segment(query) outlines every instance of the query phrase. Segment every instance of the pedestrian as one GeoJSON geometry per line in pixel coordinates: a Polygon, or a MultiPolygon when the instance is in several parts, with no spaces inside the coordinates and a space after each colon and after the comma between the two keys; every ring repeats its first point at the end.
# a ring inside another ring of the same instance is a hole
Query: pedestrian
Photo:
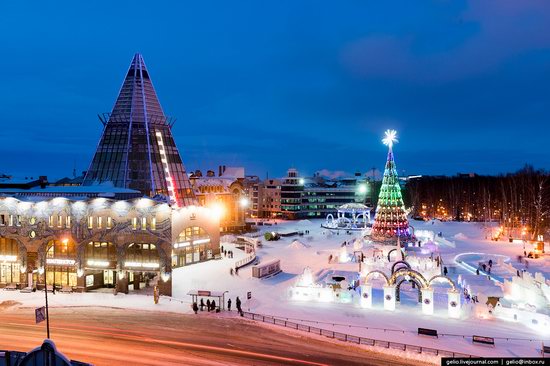
{"type": "Polygon", "coordinates": [[[207,311],[210,312],[211,304],[210,300],[208,299],[206,304],[207,308],[207,311]]]}
{"type": "Polygon", "coordinates": [[[205,299],[201,298],[200,303],[200,310],[203,311],[204,311],[205,303],[204,304],[204,300],[205,299]]]}
{"type": "Polygon", "coordinates": [[[524,255],[526,258],[527,254],[526,250],[524,250],[524,251],[524,255]]]}
{"type": "Polygon", "coordinates": [[[520,273],[518,269],[517,272],[517,276],[520,277],[520,273]]]}
{"type": "Polygon", "coordinates": [[[227,305],[228,311],[231,311],[231,299],[229,298],[227,302],[227,305]]]}
{"type": "Polygon", "coordinates": [[[199,308],[198,307],[197,303],[195,302],[193,302],[192,307],[193,310],[196,315],[197,313],[199,308]]]}
{"type": "Polygon", "coordinates": [[[476,275],[479,275],[480,274],[479,269],[480,268],[476,269],[476,275]]]}
{"type": "Polygon", "coordinates": [[[488,261],[489,267],[492,267],[493,263],[492,259],[491,259],[488,261]]]}
{"type": "Polygon", "coordinates": [[[233,276],[234,275],[232,266],[230,269],[230,275],[233,276]]]}
{"type": "Polygon", "coordinates": [[[447,276],[448,272],[446,265],[443,270],[444,276],[447,276]]]}
{"type": "Polygon", "coordinates": [[[211,305],[211,310],[214,311],[216,310],[216,305],[215,300],[212,300],[211,305]]]}
{"type": "Polygon", "coordinates": [[[227,250],[225,250],[224,253],[224,257],[227,257],[227,250]]]}
{"type": "Polygon", "coordinates": [[[241,315],[242,317],[241,301],[238,296],[236,299],[236,306],[237,310],[241,315]]]}
{"type": "Polygon", "coordinates": [[[330,254],[328,259],[328,263],[330,264],[333,258],[333,256],[334,255],[330,254]]]}
{"type": "Polygon", "coordinates": [[[224,251],[224,247],[222,244],[221,249],[222,253],[224,251]]]}

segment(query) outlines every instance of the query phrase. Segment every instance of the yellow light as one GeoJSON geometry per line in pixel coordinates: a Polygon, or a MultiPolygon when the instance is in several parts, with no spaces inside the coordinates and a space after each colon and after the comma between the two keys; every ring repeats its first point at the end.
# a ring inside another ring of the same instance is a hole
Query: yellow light
{"type": "Polygon", "coordinates": [[[218,219],[222,217],[224,217],[223,216],[225,212],[225,208],[222,204],[217,202],[218,203],[214,203],[211,207],[214,214],[218,219]]]}

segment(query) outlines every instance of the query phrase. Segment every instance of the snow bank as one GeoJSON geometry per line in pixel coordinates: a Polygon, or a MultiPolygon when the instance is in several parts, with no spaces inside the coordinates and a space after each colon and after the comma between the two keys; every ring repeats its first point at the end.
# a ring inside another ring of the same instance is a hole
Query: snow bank
{"type": "Polygon", "coordinates": [[[298,223],[298,224],[303,226],[307,225],[311,225],[313,223],[309,220],[305,219],[304,220],[300,220],[298,223]]]}
{"type": "Polygon", "coordinates": [[[287,246],[287,248],[296,249],[298,249],[309,248],[310,246],[301,242],[298,240],[294,240],[292,243],[287,246]]]}
{"type": "Polygon", "coordinates": [[[458,233],[453,236],[454,239],[461,240],[467,240],[469,239],[466,235],[461,232],[458,233]]]}

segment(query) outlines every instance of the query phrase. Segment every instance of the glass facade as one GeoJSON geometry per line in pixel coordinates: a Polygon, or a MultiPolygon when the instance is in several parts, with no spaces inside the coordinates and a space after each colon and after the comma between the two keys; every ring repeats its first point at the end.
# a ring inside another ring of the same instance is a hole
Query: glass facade
{"type": "Polygon", "coordinates": [[[5,284],[18,283],[20,280],[20,266],[17,262],[18,256],[18,245],[16,241],[12,239],[4,238],[0,238],[0,284],[5,284]]]}
{"type": "Polygon", "coordinates": [[[203,261],[212,257],[212,252],[208,249],[210,241],[210,237],[205,230],[197,226],[185,228],[179,235],[172,252],[172,267],[181,267],[193,263],[203,261]]]}
{"type": "Polygon", "coordinates": [[[55,240],[48,243],[46,254],[46,282],[48,285],[63,286],[77,286],[77,278],[75,262],[76,254],[76,248],[74,243],[68,240],[59,241],[55,240]]]}
{"type": "Polygon", "coordinates": [[[171,133],[171,125],[164,113],[158,99],[148,72],[141,55],[137,54],[134,58],[122,86],[114,107],[107,120],[103,134],[92,162],[82,185],[90,185],[97,181],[111,181],[115,186],[136,189],[147,195],[153,196],[159,194],[175,199],[178,204],[185,206],[195,204],[195,198],[181,158],[171,133]]]}

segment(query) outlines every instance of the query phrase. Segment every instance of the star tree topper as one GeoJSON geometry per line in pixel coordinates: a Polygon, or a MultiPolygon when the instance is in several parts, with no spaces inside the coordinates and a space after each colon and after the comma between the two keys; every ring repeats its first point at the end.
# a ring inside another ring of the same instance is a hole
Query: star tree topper
{"type": "Polygon", "coordinates": [[[398,131],[389,129],[385,131],[385,136],[382,140],[383,144],[387,146],[391,149],[393,145],[393,144],[398,142],[397,137],[397,132],[398,131]]]}

